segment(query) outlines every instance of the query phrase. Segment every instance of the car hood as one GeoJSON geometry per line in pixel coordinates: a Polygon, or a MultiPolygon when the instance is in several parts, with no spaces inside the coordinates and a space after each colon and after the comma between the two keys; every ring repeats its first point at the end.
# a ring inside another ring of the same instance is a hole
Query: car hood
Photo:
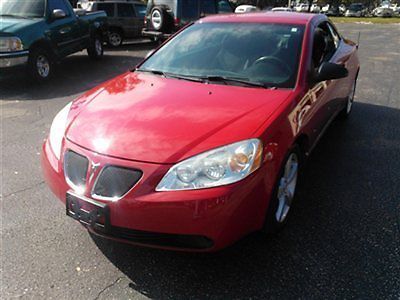
{"type": "Polygon", "coordinates": [[[41,19],[30,19],[20,18],[6,17],[2,17],[0,23],[0,34],[5,35],[14,35],[20,33],[22,32],[20,31],[26,31],[28,27],[34,26],[39,23],[43,22],[43,20],[41,19]]]}
{"type": "Polygon", "coordinates": [[[127,73],[105,84],[98,89],[87,94],[73,103],[70,114],[70,121],[67,127],[66,136],[68,140],[80,146],[98,153],[125,159],[156,163],[174,163],[207,150],[245,139],[253,138],[256,131],[292,92],[288,90],[279,90],[199,83],[175,79],[168,79],[155,75],[140,73],[127,73]]]}

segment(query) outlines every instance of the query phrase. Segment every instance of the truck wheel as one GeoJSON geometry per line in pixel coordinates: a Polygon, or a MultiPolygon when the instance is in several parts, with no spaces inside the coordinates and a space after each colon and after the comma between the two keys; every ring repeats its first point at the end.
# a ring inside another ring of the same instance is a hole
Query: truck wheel
{"type": "Polygon", "coordinates": [[[52,76],[53,70],[53,64],[51,56],[48,51],[42,48],[38,48],[31,50],[28,61],[28,70],[31,76],[35,81],[42,82],[46,81],[52,76]]]}
{"type": "Polygon", "coordinates": [[[113,47],[117,47],[121,46],[121,45],[123,41],[123,37],[120,31],[116,30],[111,30],[108,35],[108,44],[113,47]]]}
{"type": "Polygon", "coordinates": [[[165,33],[169,33],[171,30],[172,20],[171,15],[165,10],[167,9],[157,6],[155,6],[152,10],[150,16],[150,20],[152,28],[157,31],[161,31],[165,33]]]}
{"type": "Polygon", "coordinates": [[[103,44],[102,40],[99,36],[95,36],[95,37],[91,39],[89,48],[87,48],[87,50],[88,54],[91,59],[98,60],[102,58],[104,52],[103,48],[103,44]]]}

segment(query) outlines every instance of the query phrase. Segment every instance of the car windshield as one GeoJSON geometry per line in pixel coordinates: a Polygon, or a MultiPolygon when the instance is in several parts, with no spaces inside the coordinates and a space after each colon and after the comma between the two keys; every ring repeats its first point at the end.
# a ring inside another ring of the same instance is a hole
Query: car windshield
{"type": "Polygon", "coordinates": [[[0,0],[0,16],[24,17],[27,18],[39,18],[44,16],[45,12],[45,0],[23,0],[25,1],[17,0],[0,0]]]}
{"type": "MultiPolygon", "coordinates": [[[[304,29],[303,25],[244,23],[199,23],[191,26],[178,35],[151,56],[140,66],[139,71],[157,71],[160,75],[165,73],[193,78],[223,77],[225,79],[234,79],[276,87],[293,88],[296,81],[304,29]]],[[[234,84],[233,80],[227,80],[224,84],[234,84]]]]}

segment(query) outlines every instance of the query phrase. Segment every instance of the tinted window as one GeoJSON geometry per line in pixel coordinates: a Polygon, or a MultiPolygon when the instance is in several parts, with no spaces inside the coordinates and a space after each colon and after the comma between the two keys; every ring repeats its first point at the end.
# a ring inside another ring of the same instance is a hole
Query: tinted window
{"type": "Polygon", "coordinates": [[[119,17],[126,17],[128,18],[137,16],[132,5],[131,4],[119,3],[117,4],[118,16],[119,17]]]}
{"type": "Polygon", "coordinates": [[[215,14],[216,12],[216,4],[214,0],[201,0],[200,3],[200,12],[202,15],[215,14]]]}
{"type": "Polygon", "coordinates": [[[5,15],[3,14],[30,17],[43,17],[45,8],[45,0],[31,0],[27,1],[15,0],[0,0],[0,14],[5,15]]]}
{"type": "Polygon", "coordinates": [[[281,87],[291,88],[295,86],[303,36],[304,27],[299,25],[240,23],[205,23],[192,25],[170,41],[148,59],[139,69],[158,70],[163,72],[195,77],[222,76],[281,87]]]}
{"type": "Polygon", "coordinates": [[[97,6],[97,10],[100,10],[105,11],[105,12],[109,18],[114,16],[114,4],[110,3],[98,3],[97,6]]]}
{"type": "Polygon", "coordinates": [[[146,13],[146,5],[138,4],[133,5],[135,6],[136,12],[139,17],[144,18],[144,17],[146,13]]]}
{"type": "Polygon", "coordinates": [[[50,13],[54,10],[56,9],[60,9],[64,11],[67,15],[69,15],[69,11],[67,6],[65,2],[65,0],[50,0],[52,1],[48,1],[48,9],[50,13]]]}
{"type": "Polygon", "coordinates": [[[189,20],[193,20],[198,18],[199,16],[199,11],[200,9],[198,0],[182,0],[182,18],[184,21],[189,20]]]}
{"type": "Polygon", "coordinates": [[[227,0],[222,0],[218,1],[218,12],[221,13],[231,13],[233,12],[232,8],[227,0]]]}

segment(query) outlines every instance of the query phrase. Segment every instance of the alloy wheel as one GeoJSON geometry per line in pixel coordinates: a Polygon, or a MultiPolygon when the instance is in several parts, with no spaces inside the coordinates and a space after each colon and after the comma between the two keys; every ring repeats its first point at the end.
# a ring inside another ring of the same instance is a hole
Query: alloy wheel
{"type": "Polygon", "coordinates": [[[37,57],[36,64],[37,72],[41,78],[46,78],[49,76],[50,72],[50,63],[48,59],[45,55],[40,55],[37,57]]]}
{"type": "Polygon", "coordinates": [[[280,223],[284,222],[287,216],[290,209],[295,192],[297,183],[299,165],[299,161],[298,157],[296,153],[291,153],[287,160],[282,176],[279,182],[278,193],[277,195],[278,199],[278,207],[275,214],[276,220],[280,223]]]}

